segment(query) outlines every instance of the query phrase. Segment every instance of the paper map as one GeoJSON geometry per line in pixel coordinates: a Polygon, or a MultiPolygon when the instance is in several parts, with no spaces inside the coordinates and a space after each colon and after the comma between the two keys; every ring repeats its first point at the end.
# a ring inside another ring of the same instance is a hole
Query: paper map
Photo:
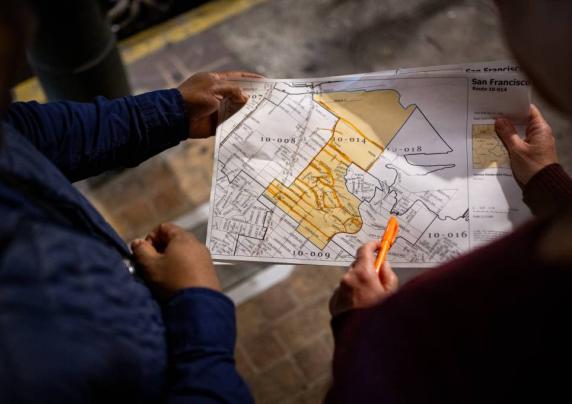
{"type": "Polygon", "coordinates": [[[216,138],[214,177],[210,205],[207,244],[214,259],[307,264],[344,265],[353,261],[356,250],[362,243],[380,238],[390,215],[397,215],[400,226],[399,236],[388,257],[395,267],[420,267],[437,265],[505,233],[529,217],[529,210],[521,203],[521,192],[512,176],[507,153],[494,132],[494,118],[504,114],[522,123],[527,115],[529,100],[529,82],[519,75],[518,67],[501,62],[401,70],[362,75],[296,80],[257,80],[239,82],[251,97],[246,106],[219,126],[216,138]]]}

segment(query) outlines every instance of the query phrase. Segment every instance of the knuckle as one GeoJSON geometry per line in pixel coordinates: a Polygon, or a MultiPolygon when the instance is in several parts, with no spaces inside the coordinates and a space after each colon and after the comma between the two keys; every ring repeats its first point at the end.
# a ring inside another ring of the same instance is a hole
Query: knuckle
{"type": "Polygon", "coordinates": [[[173,236],[180,232],[181,230],[179,227],[172,223],[165,223],[161,224],[162,228],[162,231],[169,235],[173,236]]]}
{"type": "Polygon", "coordinates": [[[356,278],[360,283],[364,283],[368,282],[371,278],[371,273],[368,271],[360,269],[361,270],[356,271],[355,274],[356,278]]]}
{"type": "Polygon", "coordinates": [[[340,283],[343,284],[348,285],[352,283],[352,279],[353,277],[352,273],[348,272],[341,277],[340,283]]]}

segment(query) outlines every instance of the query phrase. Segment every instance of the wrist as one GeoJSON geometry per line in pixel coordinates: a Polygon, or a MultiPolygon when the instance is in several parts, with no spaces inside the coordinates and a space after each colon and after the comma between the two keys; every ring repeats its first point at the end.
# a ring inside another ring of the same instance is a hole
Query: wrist
{"type": "Polygon", "coordinates": [[[182,91],[180,87],[176,87],[178,88],[173,88],[173,92],[174,92],[182,112],[183,112],[183,117],[184,123],[186,130],[186,138],[191,140],[192,136],[189,129],[190,127],[190,113],[189,108],[185,100],[185,96],[184,91],[182,91]]]}

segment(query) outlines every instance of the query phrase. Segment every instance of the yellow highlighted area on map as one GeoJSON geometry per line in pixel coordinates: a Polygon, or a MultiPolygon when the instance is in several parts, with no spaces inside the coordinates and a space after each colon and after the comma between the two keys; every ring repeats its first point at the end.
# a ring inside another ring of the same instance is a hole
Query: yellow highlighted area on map
{"type": "Polygon", "coordinates": [[[473,168],[477,169],[496,168],[510,168],[510,161],[509,156],[504,146],[496,134],[493,124],[476,124],[472,126],[472,146],[473,168]]]}
{"type": "MultiPolygon", "coordinates": [[[[359,135],[383,149],[391,140],[413,112],[416,106],[411,105],[405,109],[400,102],[400,94],[394,90],[378,90],[374,91],[338,92],[325,93],[314,96],[314,100],[337,117],[359,135]]],[[[357,155],[363,152],[359,148],[357,155]]]]}
{"type": "Polygon", "coordinates": [[[352,163],[367,172],[383,152],[385,147],[391,140],[415,110],[416,106],[412,104],[406,108],[401,105],[399,92],[392,90],[378,90],[374,91],[337,92],[315,95],[313,100],[338,118],[329,140],[289,187],[275,179],[266,189],[264,195],[299,223],[297,231],[322,250],[334,235],[341,233],[355,234],[360,230],[363,223],[359,211],[360,200],[346,188],[345,176],[348,168],[352,163]]]}

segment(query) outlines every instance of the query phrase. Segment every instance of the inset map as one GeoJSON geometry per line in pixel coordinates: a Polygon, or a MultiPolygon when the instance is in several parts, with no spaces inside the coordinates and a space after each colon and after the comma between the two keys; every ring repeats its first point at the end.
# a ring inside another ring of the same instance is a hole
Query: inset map
{"type": "Polygon", "coordinates": [[[509,156],[504,146],[498,137],[494,129],[494,124],[474,124],[472,127],[472,146],[473,168],[477,169],[498,168],[510,168],[510,163],[509,156]]]}

